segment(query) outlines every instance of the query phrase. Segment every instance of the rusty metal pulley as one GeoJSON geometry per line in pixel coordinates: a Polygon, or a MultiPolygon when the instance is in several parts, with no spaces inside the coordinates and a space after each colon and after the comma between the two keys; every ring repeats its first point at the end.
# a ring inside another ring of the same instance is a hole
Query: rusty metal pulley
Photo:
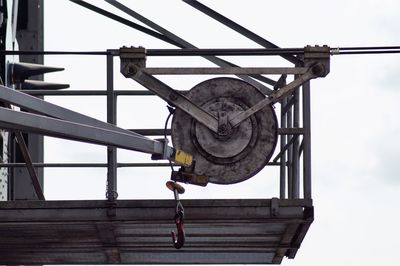
{"type": "Polygon", "coordinates": [[[189,115],[179,109],[175,111],[172,122],[172,140],[174,147],[184,150],[193,156],[195,163],[193,172],[198,175],[203,175],[209,177],[209,182],[219,184],[231,184],[243,181],[253,176],[265,166],[273,154],[277,141],[277,130],[278,126],[276,116],[272,106],[268,105],[235,127],[230,127],[229,118],[253,106],[266,97],[260,91],[248,83],[238,79],[224,77],[207,80],[195,86],[188,92],[187,97],[193,102],[206,110],[219,119],[218,133],[213,132],[203,125],[197,122],[189,115]]]}

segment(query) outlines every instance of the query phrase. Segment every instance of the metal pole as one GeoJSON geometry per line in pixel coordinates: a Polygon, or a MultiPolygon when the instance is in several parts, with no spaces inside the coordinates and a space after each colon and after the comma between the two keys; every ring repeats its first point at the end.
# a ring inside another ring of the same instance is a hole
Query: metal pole
{"type": "MultiPolygon", "coordinates": [[[[106,196],[109,201],[113,201],[116,200],[117,182],[117,152],[115,147],[109,146],[107,148],[107,191],[106,196]]],[[[106,63],[107,73],[107,122],[114,125],[116,124],[116,98],[114,94],[113,69],[113,61],[114,57],[111,55],[107,55],[106,63]]]]}
{"type": "MultiPolygon", "coordinates": [[[[292,184],[293,194],[293,198],[297,199],[298,197],[299,199],[299,186],[300,188],[299,179],[300,181],[299,175],[300,177],[299,170],[300,144],[300,140],[299,136],[295,136],[295,139],[293,145],[293,155],[292,153],[293,158],[292,169],[293,167],[292,178],[293,186],[292,184]]],[[[300,123],[299,114],[299,89],[298,89],[294,92],[294,96],[295,101],[293,107],[293,125],[295,128],[299,127],[300,123]]]]}
{"type": "Polygon", "coordinates": [[[304,199],[312,199],[311,172],[311,123],[310,90],[310,82],[303,83],[303,126],[304,130],[303,141],[303,178],[304,199]]]}
{"type": "MultiPolygon", "coordinates": [[[[280,199],[284,199],[286,195],[286,152],[285,152],[281,155],[280,160],[280,199]]],[[[283,108],[287,103],[287,97],[285,97],[282,102],[281,107],[281,128],[286,128],[287,123],[286,118],[286,114],[283,109],[283,108]]],[[[287,136],[285,135],[280,135],[280,147],[281,151],[284,149],[287,142],[287,136]]]]}
{"type": "MultiPolygon", "coordinates": [[[[293,177],[293,170],[292,166],[293,160],[292,153],[293,155],[293,145],[290,145],[290,146],[287,151],[287,157],[288,159],[287,164],[288,176],[287,174],[288,181],[287,179],[288,189],[288,197],[289,199],[293,199],[293,189],[292,191],[293,183],[292,179],[293,177]]],[[[292,115],[293,106],[291,105],[288,109],[286,117],[287,119],[287,127],[292,129],[293,125],[293,113],[292,115]]],[[[293,140],[291,139],[295,137],[294,135],[288,135],[287,137],[287,141],[290,142],[293,140]]],[[[294,97],[293,96],[289,96],[288,98],[287,96],[287,102],[290,103],[290,98],[294,97]]]]}

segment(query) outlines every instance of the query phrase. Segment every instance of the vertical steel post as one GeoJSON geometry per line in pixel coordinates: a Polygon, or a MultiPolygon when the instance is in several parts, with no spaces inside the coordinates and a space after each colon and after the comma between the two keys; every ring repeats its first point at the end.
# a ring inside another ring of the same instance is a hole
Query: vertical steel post
{"type": "MultiPolygon", "coordinates": [[[[297,134],[293,143],[293,152],[292,157],[293,155],[292,168],[293,168],[292,173],[292,182],[293,198],[299,198],[299,192],[300,182],[299,184],[300,178],[299,179],[300,173],[299,169],[300,157],[300,142],[299,137],[297,134]]],[[[299,97],[299,89],[298,89],[294,92],[294,96],[293,115],[293,127],[297,128],[300,126],[300,122],[299,97]]]]}
{"type": "MultiPolygon", "coordinates": [[[[18,14],[16,22],[18,26],[16,29],[16,39],[20,50],[33,50],[40,51],[44,50],[44,25],[43,21],[44,17],[44,5],[43,0],[36,0],[34,1],[24,1],[14,2],[15,7],[18,8],[18,14]]],[[[32,185],[30,176],[27,169],[22,168],[20,169],[13,169],[10,173],[10,193],[9,198],[13,200],[34,200],[38,199],[36,195],[34,187],[32,185]]],[[[25,141],[31,157],[34,162],[44,162],[43,151],[43,136],[32,133],[24,135],[25,141]]],[[[10,138],[11,142],[9,146],[10,158],[11,162],[23,163],[24,159],[17,143],[10,138]]],[[[19,55],[19,62],[42,64],[44,63],[44,55],[33,54],[19,55]]],[[[43,169],[36,169],[37,177],[42,188],[44,188],[43,175],[43,169]]],[[[43,80],[43,75],[38,75],[31,78],[38,80],[43,80]]]]}
{"type": "MultiPolygon", "coordinates": [[[[288,178],[287,182],[288,186],[287,185],[288,191],[288,197],[289,199],[293,199],[293,188],[292,190],[293,184],[293,166],[292,168],[293,162],[293,145],[290,145],[287,150],[287,156],[288,160],[287,161],[287,168],[288,172],[287,177],[288,178]]],[[[290,106],[287,111],[287,116],[286,114],[287,122],[287,128],[292,128],[293,126],[293,114],[292,109],[293,111],[293,106],[290,106]]],[[[287,138],[288,143],[291,141],[294,136],[292,135],[288,135],[287,138]]],[[[292,96],[292,95],[287,97],[287,101],[289,105],[290,104],[290,100],[292,96]]]]}
{"type": "MultiPolygon", "coordinates": [[[[114,201],[117,196],[117,152],[115,147],[108,146],[107,149],[107,191],[106,196],[109,201],[114,201]]],[[[113,55],[107,55],[106,61],[107,75],[107,122],[112,124],[116,124],[116,97],[114,93],[113,70],[113,62],[114,58],[113,55]]]]}
{"type": "MultiPolygon", "coordinates": [[[[280,199],[285,199],[286,193],[286,152],[283,152],[280,158],[280,199]]],[[[284,112],[284,108],[286,105],[288,101],[287,102],[287,97],[285,97],[282,102],[281,105],[281,119],[280,124],[281,122],[281,128],[287,128],[286,112],[284,112]]],[[[283,134],[281,135],[280,136],[280,147],[281,151],[284,149],[287,142],[287,135],[283,134]]]]}
{"type": "Polygon", "coordinates": [[[310,86],[310,82],[303,83],[302,97],[303,95],[303,126],[304,130],[303,141],[303,187],[304,191],[303,191],[305,199],[312,199],[311,172],[311,121],[310,86]]]}

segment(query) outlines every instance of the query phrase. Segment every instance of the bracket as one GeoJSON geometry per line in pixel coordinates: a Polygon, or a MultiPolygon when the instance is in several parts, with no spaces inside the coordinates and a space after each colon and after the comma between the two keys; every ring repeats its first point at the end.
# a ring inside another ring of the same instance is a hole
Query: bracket
{"type": "Polygon", "coordinates": [[[137,48],[133,47],[129,48],[124,47],[120,49],[121,67],[121,72],[125,77],[133,79],[166,101],[170,105],[178,108],[185,112],[201,123],[212,131],[216,133],[218,132],[218,119],[194,103],[188,98],[146,72],[145,70],[146,52],[144,48],[137,48]]]}
{"type": "Polygon", "coordinates": [[[279,89],[274,91],[266,98],[250,108],[237,114],[233,117],[228,117],[228,122],[231,127],[236,127],[243,121],[266,106],[282,100],[283,98],[292,93],[300,86],[312,79],[320,77],[324,77],[329,73],[330,53],[330,48],[327,46],[308,46],[304,48],[305,67],[301,66],[293,68],[228,68],[196,68],[192,69],[178,68],[146,68],[146,50],[142,47],[137,48],[133,47],[128,48],[124,47],[120,49],[121,67],[121,72],[125,77],[133,79],[166,101],[171,105],[182,110],[216,134],[221,135],[219,118],[215,117],[200,106],[197,105],[188,98],[159,80],[150,74],[241,74],[245,73],[272,74],[294,74],[298,75],[295,80],[279,89]]]}

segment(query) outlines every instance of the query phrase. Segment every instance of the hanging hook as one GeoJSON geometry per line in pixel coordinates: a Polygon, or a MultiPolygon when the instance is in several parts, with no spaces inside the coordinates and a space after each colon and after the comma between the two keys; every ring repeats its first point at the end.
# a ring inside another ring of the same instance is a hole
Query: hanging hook
{"type": "Polygon", "coordinates": [[[174,196],[176,203],[175,213],[175,217],[174,218],[177,230],[177,234],[173,231],[171,232],[173,244],[176,249],[178,249],[182,248],[185,242],[184,220],[184,210],[183,206],[180,201],[179,196],[179,194],[183,194],[185,190],[184,188],[177,183],[172,181],[167,181],[166,185],[170,190],[174,192],[174,196]]]}
{"type": "Polygon", "coordinates": [[[173,231],[171,232],[173,244],[176,249],[179,249],[183,247],[185,242],[184,220],[184,213],[183,209],[177,212],[175,216],[175,222],[177,229],[177,233],[176,233],[173,231]]]}

